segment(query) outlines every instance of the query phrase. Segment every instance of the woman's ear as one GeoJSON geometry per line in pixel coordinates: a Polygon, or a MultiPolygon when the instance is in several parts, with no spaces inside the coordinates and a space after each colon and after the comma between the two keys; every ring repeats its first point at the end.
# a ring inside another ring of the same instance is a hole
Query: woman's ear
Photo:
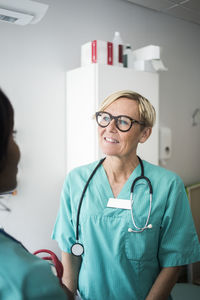
{"type": "Polygon", "coordinates": [[[139,143],[143,143],[148,139],[152,132],[152,128],[150,127],[146,127],[142,130],[141,135],[139,141],[139,143]]]}

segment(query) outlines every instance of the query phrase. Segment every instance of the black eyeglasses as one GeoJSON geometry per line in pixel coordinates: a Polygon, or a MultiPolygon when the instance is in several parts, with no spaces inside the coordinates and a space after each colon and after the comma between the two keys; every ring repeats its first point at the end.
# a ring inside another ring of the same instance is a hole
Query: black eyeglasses
{"type": "Polygon", "coordinates": [[[124,132],[129,131],[134,123],[136,123],[142,125],[146,125],[144,124],[146,123],[135,120],[128,116],[124,115],[114,116],[107,112],[101,111],[97,112],[96,113],[96,120],[98,125],[103,128],[108,126],[113,119],[115,120],[116,127],[121,131],[124,132]]]}

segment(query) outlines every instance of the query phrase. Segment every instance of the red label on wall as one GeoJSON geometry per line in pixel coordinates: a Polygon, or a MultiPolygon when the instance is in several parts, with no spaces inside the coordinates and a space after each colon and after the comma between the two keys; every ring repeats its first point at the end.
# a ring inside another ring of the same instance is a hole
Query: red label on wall
{"type": "Polygon", "coordinates": [[[97,41],[95,40],[93,41],[92,42],[92,63],[96,63],[97,61],[97,41]]]}
{"type": "Polygon", "coordinates": [[[108,65],[112,65],[113,63],[113,43],[111,42],[107,42],[107,63],[108,65]]]}

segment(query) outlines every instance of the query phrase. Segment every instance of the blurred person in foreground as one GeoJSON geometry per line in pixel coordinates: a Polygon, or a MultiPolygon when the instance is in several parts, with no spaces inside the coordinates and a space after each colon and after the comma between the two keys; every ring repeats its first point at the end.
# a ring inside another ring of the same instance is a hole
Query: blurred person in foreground
{"type": "Polygon", "coordinates": [[[6,194],[12,194],[12,191],[16,188],[17,182],[17,168],[20,157],[20,150],[13,137],[14,117],[14,113],[13,108],[9,100],[2,90],[0,88],[0,300],[23,300],[35,299],[42,300],[48,299],[53,300],[68,300],[67,289],[62,288],[57,277],[53,273],[49,263],[33,255],[18,241],[13,237],[4,231],[4,230],[1,226],[1,219],[5,211],[11,210],[1,201],[6,194]]]}

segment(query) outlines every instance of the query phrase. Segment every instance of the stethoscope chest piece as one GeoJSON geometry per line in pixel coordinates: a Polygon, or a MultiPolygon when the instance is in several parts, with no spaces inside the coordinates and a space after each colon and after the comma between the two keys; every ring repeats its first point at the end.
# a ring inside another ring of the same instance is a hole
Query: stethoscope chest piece
{"type": "Polygon", "coordinates": [[[80,256],[84,253],[84,249],[83,245],[79,243],[76,243],[72,245],[71,249],[71,253],[76,256],[80,256]]]}

